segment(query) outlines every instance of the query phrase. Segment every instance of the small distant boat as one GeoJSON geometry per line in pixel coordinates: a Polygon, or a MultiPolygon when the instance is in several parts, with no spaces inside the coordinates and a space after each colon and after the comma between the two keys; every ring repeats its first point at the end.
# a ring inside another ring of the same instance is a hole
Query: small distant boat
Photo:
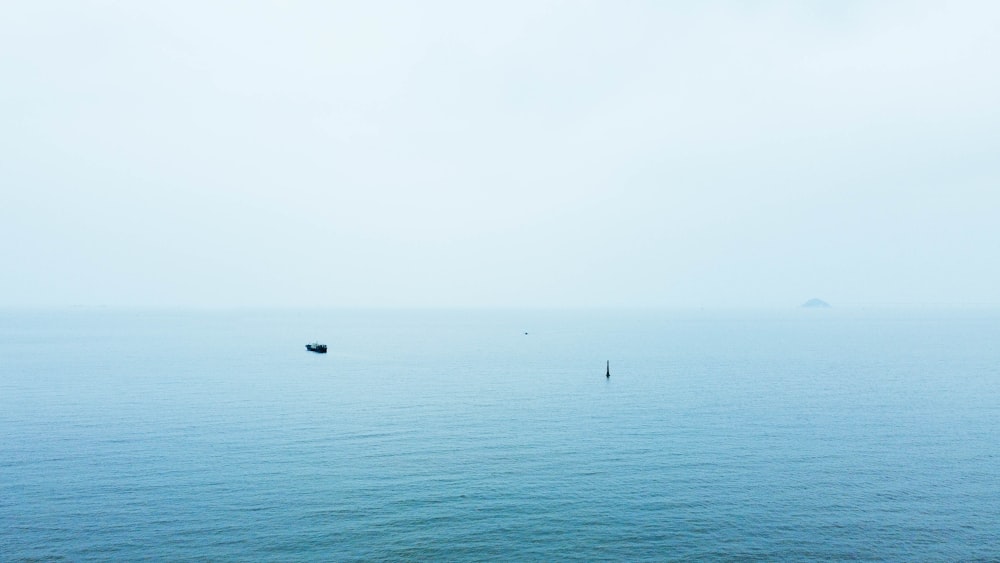
{"type": "Polygon", "coordinates": [[[321,344],[314,342],[315,343],[307,344],[306,347],[307,351],[324,354],[327,353],[327,344],[321,344]]]}
{"type": "Polygon", "coordinates": [[[610,374],[609,359],[606,364],[606,378],[610,378],[610,374]]]}

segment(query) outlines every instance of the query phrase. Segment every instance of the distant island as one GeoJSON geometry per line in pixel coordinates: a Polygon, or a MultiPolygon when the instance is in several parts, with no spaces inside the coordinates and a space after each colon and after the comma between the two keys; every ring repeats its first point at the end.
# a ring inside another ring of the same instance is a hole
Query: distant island
{"type": "Polygon", "coordinates": [[[801,305],[801,307],[808,308],[830,308],[831,306],[830,304],[820,299],[816,298],[812,298],[807,301],[801,305]]]}

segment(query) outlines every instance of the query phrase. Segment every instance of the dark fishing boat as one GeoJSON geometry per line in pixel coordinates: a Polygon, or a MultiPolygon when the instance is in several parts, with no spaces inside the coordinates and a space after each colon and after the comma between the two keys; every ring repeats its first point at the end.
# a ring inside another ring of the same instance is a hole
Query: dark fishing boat
{"type": "Polygon", "coordinates": [[[307,344],[306,347],[307,351],[318,353],[323,353],[323,354],[327,353],[327,344],[321,344],[314,342],[315,343],[307,344]]]}

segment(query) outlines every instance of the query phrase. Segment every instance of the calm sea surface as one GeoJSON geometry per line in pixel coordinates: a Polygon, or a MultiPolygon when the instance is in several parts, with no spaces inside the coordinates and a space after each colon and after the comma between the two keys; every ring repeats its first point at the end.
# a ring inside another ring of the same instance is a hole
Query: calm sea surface
{"type": "Polygon", "coordinates": [[[0,312],[0,560],[584,560],[1000,560],[1000,310],[833,310],[616,312],[612,311],[12,311],[0,312]],[[330,344],[328,355],[307,353],[303,345],[316,339],[330,344]]]}

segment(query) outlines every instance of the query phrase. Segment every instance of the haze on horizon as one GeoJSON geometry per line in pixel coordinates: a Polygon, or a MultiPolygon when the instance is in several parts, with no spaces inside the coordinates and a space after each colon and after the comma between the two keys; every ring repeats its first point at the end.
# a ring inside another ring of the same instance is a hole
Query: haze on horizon
{"type": "Polygon", "coordinates": [[[0,306],[796,306],[812,296],[837,304],[999,303],[1000,273],[1000,66],[1000,4],[993,2],[440,2],[9,2],[0,23],[0,306]]]}

